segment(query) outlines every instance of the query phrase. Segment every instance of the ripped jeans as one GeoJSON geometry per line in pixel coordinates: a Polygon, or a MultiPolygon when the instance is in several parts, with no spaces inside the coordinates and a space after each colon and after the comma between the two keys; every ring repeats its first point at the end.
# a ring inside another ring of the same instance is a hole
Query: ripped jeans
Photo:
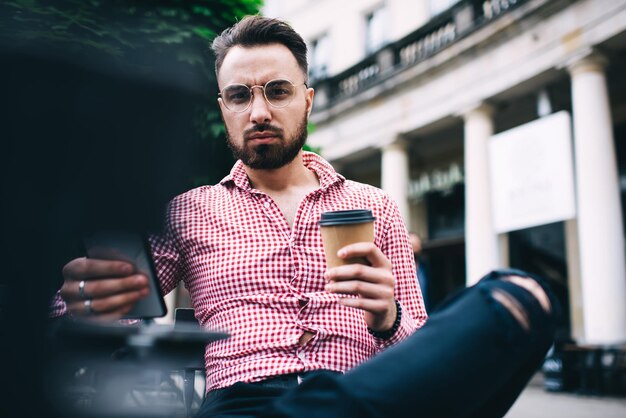
{"type": "Polygon", "coordinates": [[[260,415],[270,417],[323,417],[358,418],[369,417],[464,418],[491,418],[504,416],[539,366],[552,343],[556,320],[560,310],[557,300],[544,282],[540,279],[518,270],[509,269],[493,271],[472,287],[464,289],[439,306],[431,315],[426,325],[409,338],[341,376],[321,374],[305,381],[301,385],[282,394],[260,415]],[[551,307],[547,312],[529,291],[513,283],[500,279],[506,276],[521,276],[538,282],[549,298],[551,307]],[[527,322],[522,322],[493,295],[504,295],[519,311],[527,322]]]}

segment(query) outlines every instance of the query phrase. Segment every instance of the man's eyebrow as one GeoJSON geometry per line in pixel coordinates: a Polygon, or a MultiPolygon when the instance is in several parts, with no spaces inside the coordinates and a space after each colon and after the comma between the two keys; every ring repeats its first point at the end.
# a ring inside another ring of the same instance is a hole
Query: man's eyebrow
{"type": "Polygon", "coordinates": [[[294,83],[294,82],[291,78],[286,76],[277,75],[275,76],[266,77],[259,82],[251,83],[253,82],[234,81],[224,84],[224,88],[234,84],[238,84],[245,85],[249,87],[254,86],[263,86],[269,82],[269,81],[280,80],[285,80],[294,83]]]}

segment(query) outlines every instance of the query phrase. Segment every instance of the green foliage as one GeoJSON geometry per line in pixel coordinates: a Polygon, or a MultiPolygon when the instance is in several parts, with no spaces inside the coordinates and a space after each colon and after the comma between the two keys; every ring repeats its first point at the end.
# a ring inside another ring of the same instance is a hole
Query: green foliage
{"type": "Polygon", "coordinates": [[[256,14],[262,4],[262,0],[156,0],[152,1],[124,0],[91,1],[87,0],[58,0],[54,1],[34,0],[14,0],[0,3],[0,39],[25,42],[36,40],[43,45],[54,48],[79,48],[97,49],[115,56],[125,56],[128,52],[148,46],[160,47],[165,53],[171,45],[179,46],[200,41],[205,43],[222,30],[248,14],[256,14]]]}
{"type": "MultiPolygon", "coordinates": [[[[314,147],[310,145],[306,142],[303,148],[306,151],[314,152],[314,153],[322,155],[321,154],[321,147],[314,147]]],[[[313,133],[315,131],[316,127],[311,121],[307,122],[307,132],[309,135],[313,133]]]]}
{"type": "Polygon", "coordinates": [[[307,121],[307,132],[309,135],[313,133],[316,129],[316,125],[309,121],[307,121]]]}
{"type": "Polygon", "coordinates": [[[198,106],[194,120],[194,124],[197,130],[215,138],[222,138],[225,134],[225,128],[221,118],[219,112],[213,111],[213,106],[206,105],[204,106],[198,106]]]}

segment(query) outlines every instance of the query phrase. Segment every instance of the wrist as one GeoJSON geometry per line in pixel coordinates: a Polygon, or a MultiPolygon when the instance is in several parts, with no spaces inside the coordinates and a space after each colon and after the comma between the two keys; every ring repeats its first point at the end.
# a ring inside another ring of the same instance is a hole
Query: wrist
{"type": "Polygon", "coordinates": [[[384,331],[379,331],[373,330],[368,327],[368,332],[373,336],[382,340],[386,340],[392,337],[397,331],[400,325],[402,316],[402,311],[401,306],[398,300],[394,300],[396,308],[396,314],[395,319],[392,325],[388,330],[384,331]]]}

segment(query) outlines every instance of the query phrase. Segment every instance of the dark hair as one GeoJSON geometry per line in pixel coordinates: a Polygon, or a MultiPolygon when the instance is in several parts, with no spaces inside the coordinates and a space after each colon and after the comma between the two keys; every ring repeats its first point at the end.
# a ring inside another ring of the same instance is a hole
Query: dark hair
{"type": "Polygon", "coordinates": [[[299,66],[304,73],[306,79],[308,73],[307,52],[307,48],[306,44],[300,35],[286,22],[273,18],[269,18],[256,15],[246,17],[234,25],[224,30],[212,43],[212,49],[216,58],[215,66],[216,74],[218,74],[226,55],[232,47],[237,46],[249,47],[272,44],[276,43],[281,44],[288,48],[295,58],[299,66]]]}

